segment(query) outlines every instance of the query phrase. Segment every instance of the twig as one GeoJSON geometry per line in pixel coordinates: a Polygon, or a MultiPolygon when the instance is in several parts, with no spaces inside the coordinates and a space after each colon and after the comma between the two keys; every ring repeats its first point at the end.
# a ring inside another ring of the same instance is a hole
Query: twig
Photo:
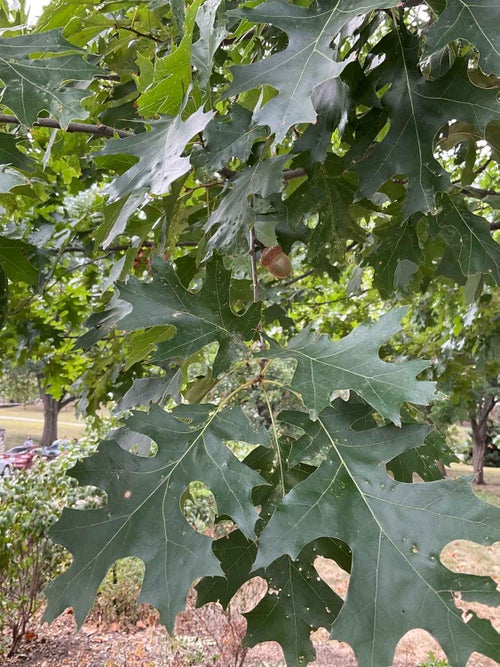
{"type": "Polygon", "coordinates": [[[130,31],[138,36],[147,38],[153,40],[158,43],[163,43],[163,40],[155,36],[151,33],[144,33],[136,29],[131,26],[125,26],[121,25],[116,21],[114,25],[116,29],[130,31]]]}
{"type": "MultiPolygon", "coordinates": [[[[105,249],[106,255],[112,252],[126,251],[132,247],[130,244],[120,244],[116,245],[110,246],[105,249]]],[[[64,253],[76,252],[86,253],[87,249],[82,246],[75,245],[71,246],[67,246],[61,251],[64,253]]],[[[199,243],[194,241],[184,241],[176,243],[176,247],[180,248],[185,247],[198,247],[199,243]]],[[[158,245],[152,241],[143,241],[141,245],[137,246],[137,250],[144,248],[154,248],[158,245]]],[[[100,259],[98,256],[96,259],[100,259]]]]}
{"type": "MultiPolygon", "coordinates": [[[[102,124],[69,123],[67,127],[61,127],[60,123],[56,120],[48,118],[38,118],[32,125],[43,127],[57,129],[62,129],[68,132],[81,132],[101,136],[112,137],[117,135],[121,138],[131,137],[133,133],[127,131],[121,130],[102,124]]],[[[22,125],[22,123],[15,115],[0,114],[0,124],[9,124],[22,125]]]]}
{"type": "Polygon", "coordinates": [[[339,302],[351,300],[352,298],[361,296],[366,293],[371,291],[371,289],[365,289],[356,294],[352,294],[330,300],[324,301],[313,301],[314,305],[326,305],[339,302]]]}
{"type": "Polygon", "coordinates": [[[314,273],[314,269],[312,269],[296,277],[289,280],[284,283],[284,286],[288,286],[293,284],[313,274],[314,273]]]}
{"type": "MultiPolygon", "coordinates": [[[[251,272],[252,278],[253,300],[255,304],[260,301],[260,289],[258,280],[257,261],[256,255],[258,244],[254,228],[252,227],[249,233],[249,244],[250,248],[249,252],[251,261],[251,272]]],[[[259,338],[259,342],[261,350],[266,350],[266,343],[263,334],[263,329],[262,316],[257,325],[257,331],[259,338]]],[[[262,377],[268,360],[263,358],[259,361],[260,369],[260,377],[262,377]]]]}
{"type": "MultiPolygon", "coordinates": [[[[308,175],[305,169],[301,168],[295,169],[285,169],[282,175],[284,180],[288,181],[291,180],[304,177],[308,175]]],[[[230,180],[239,174],[238,172],[228,168],[223,168],[218,171],[222,176],[228,180],[230,180]]]]}
{"type": "Polygon", "coordinates": [[[484,189],[471,186],[461,188],[461,192],[466,195],[469,196],[481,199],[490,196],[500,196],[500,192],[498,191],[488,189],[484,189]]]}

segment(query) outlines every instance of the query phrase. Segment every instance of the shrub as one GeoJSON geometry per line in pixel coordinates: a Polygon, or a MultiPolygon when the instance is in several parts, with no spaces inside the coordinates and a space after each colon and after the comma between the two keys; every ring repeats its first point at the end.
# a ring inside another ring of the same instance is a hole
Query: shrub
{"type": "Polygon", "coordinates": [[[158,614],[150,605],[138,604],[137,600],[141,589],[144,573],[144,566],[141,560],[134,558],[126,558],[117,561],[109,571],[100,587],[91,613],[93,620],[101,623],[108,624],[118,620],[121,625],[134,625],[145,616],[157,618],[158,614]]]}
{"type": "Polygon", "coordinates": [[[60,546],[53,544],[48,535],[49,528],[57,519],[64,506],[75,505],[89,507],[99,501],[99,495],[93,494],[89,499],[88,489],[77,487],[76,481],[64,474],[75,461],[77,454],[75,450],[51,462],[37,460],[31,469],[19,472],[15,477],[4,479],[0,486],[0,505],[2,509],[0,516],[0,656],[13,654],[23,637],[30,621],[42,602],[42,588],[61,571],[68,560],[67,552],[60,546]]]}
{"type": "Polygon", "coordinates": [[[445,659],[438,659],[431,650],[428,655],[428,659],[424,662],[420,663],[418,667],[449,667],[449,662],[445,659]]]}

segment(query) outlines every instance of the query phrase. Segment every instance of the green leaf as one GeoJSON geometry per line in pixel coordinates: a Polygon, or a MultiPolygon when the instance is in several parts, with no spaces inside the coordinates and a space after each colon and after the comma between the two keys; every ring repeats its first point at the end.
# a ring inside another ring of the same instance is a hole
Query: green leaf
{"type": "Polygon", "coordinates": [[[150,117],[159,114],[165,114],[173,116],[179,112],[189,88],[191,81],[191,51],[193,31],[196,14],[202,0],[196,0],[189,5],[186,5],[186,10],[184,28],[184,34],[179,45],[166,56],[155,60],[153,81],[139,98],[137,103],[139,111],[143,117],[150,117]]]}
{"type": "Polygon", "coordinates": [[[373,234],[377,242],[377,248],[370,254],[370,261],[375,269],[374,283],[383,297],[388,297],[396,290],[405,291],[412,281],[414,275],[423,261],[423,255],[419,242],[417,231],[417,224],[421,216],[417,214],[404,221],[393,218],[389,223],[375,228],[373,234]]]}
{"type": "Polygon", "coordinates": [[[446,75],[436,80],[429,81],[423,77],[419,68],[419,37],[402,33],[397,34],[391,33],[382,39],[375,49],[375,53],[385,54],[385,60],[373,73],[372,77],[379,88],[390,82],[391,86],[381,99],[390,120],[389,131],[382,141],[376,144],[368,156],[353,167],[360,179],[357,198],[369,197],[393,175],[404,175],[408,177],[408,188],[403,210],[404,218],[418,211],[426,212],[433,209],[436,192],[447,191],[451,187],[448,174],[433,156],[433,146],[435,135],[444,124],[455,119],[468,122],[483,134],[488,123],[497,117],[499,109],[495,91],[476,87],[470,81],[467,74],[468,60],[458,59],[446,75]]]}
{"type": "Polygon", "coordinates": [[[0,193],[8,193],[15,188],[17,188],[26,184],[25,177],[20,174],[17,170],[14,170],[7,166],[0,166],[0,193]]]}
{"type": "Polygon", "coordinates": [[[317,555],[337,560],[339,549],[338,540],[320,539],[308,545],[295,560],[285,556],[278,559],[264,570],[261,574],[268,584],[268,591],[256,607],[244,614],[247,621],[247,633],[244,644],[251,647],[266,641],[277,641],[282,647],[288,667],[299,667],[311,661],[317,656],[310,638],[310,633],[321,627],[329,627],[339,612],[343,601],[319,576],[313,564],[317,555]]]}
{"type": "Polygon", "coordinates": [[[477,651],[498,660],[500,656],[498,637],[490,623],[473,615],[469,623],[463,623],[462,612],[454,605],[454,591],[461,592],[462,598],[487,603],[493,600],[496,588],[491,578],[449,572],[439,561],[441,550],[453,539],[464,539],[488,545],[500,538],[499,509],[481,503],[472,493],[467,479],[440,481],[429,484],[408,484],[395,481],[387,475],[383,464],[395,456],[420,445],[427,430],[423,425],[386,426],[363,431],[353,431],[347,408],[337,401],[334,407],[327,407],[313,424],[304,413],[285,413],[286,422],[302,429],[305,434],[294,444],[295,458],[299,458],[303,446],[321,453],[325,460],[316,471],[287,494],[262,533],[255,568],[266,567],[285,554],[294,559],[305,546],[319,537],[334,537],[346,543],[353,552],[353,564],[347,598],[332,627],[331,638],[350,643],[361,667],[377,667],[391,664],[397,641],[412,628],[425,628],[439,641],[451,664],[464,667],[471,653],[477,651]]]}
{"type": "Polygon", "coordinates": [[[311,92],[311,98],[314,108],[317,113],[317,119],[315,123],[310,125],[299,139],[294,143],[294,152],[310,152],[310,163],[323,162],[331,145],[332,133],[337,126],[341,134],[347,122],[347,115],[350,105],[349,87],[339,78],[323,82],[311,92]]]}
{"type": "Polygon", "coordinates": [[[38,271],[29,260],[27,256],[34,252],[34,247],[20,240],[3,237],[0,237],[0,264],[7,277],[13,282],[23,282],[33,285],[37,285],[38,281],[38,271]]]}
{"type": "Polygon", "coordinates": [[[378,355],[379,347],[401,329],[399,322],[406,309],[397,307],[376,321],[361,325],[340,341],[333,342],[326,335],[314,336],[307,327],[292,339],[285,349],[270,339],[270,351],[257,355],[272,358],[292,358],[298,362],[290,385],[293,390],[298,392],[314,418],[329,404],[333,390],[353,390],[382,415],[396,424],[401,424],[399,409],[403,401],[427,405],[434,394],[434,383],[416,380],[415,376],[428,366],[428,362],[415,360],[393,363],[383,362],[378,355]]]}
{"type": "Polygon", "coordinates": [[[81,100],[90,94],[84,89],[64,85],[69,82],[80,81],[90,81],[96,74],[102,74],[102,70],[83,59],[83,52],[62,37],[58,29],[47,32],[0,39],[0,56],[1,78],[5,86],[2,99],[2,103],[10,108],[22,123],[29,126],[34,123],[39,112],[43,110],[47,111],[65,127],[71,120],[84,118],[89,114],[81,108],[81,100]]]}
{"type": "Polygon", "coordinates": [[[221,564],[224,576],[217,576],[205,577],[195,586],[197,593],[196,606],[200,607],[210,602],[218,601],[226,609],[237,591],[244,583],[258,574],[251,571],[257,551],[257,546],[254,541],[247,539],[241,531],[236,530],[213,542],[213,551],[221,564]]]}
{"type": "Polygon", "coordinates": [[[265,199],[274,193],[280,192],[283,186],[282,170],[285,163],[291,158],[287,154],[265,160],[245,169],[236,176],[232,182],[231,190],[226,194],[218,208],[210,215],[204,228],[205,232],[216,231],[207,241],[207,256],[211,255],[214,250],[221,250],[235,252],[249,247],[248,233],[256,221],[257,213],[253,198],[256,194],[265,199]]]}
{"type": "Polygon", "coordinates": [[[229,535],[214,542],[213,549],[225,573],[226,577],[206,577],[196,586],[198,607],[212,601],[219,601],[225,608],[242,584],[256,576],[264,577],[268,585],[268,592],[251,611],[244,614],[247,620],[247,631],[244,644],[250,647],[265,641],[276,641],[282,646],[288,665],[298,667],[315,659],[315,651],[310,638],[310,633],[321,627],[329,627],[340,609],[343,600],[320,578],[312,563],[317,556],[337,559],[341,547],[337,540],[321,539],[307,546],[295,561],[284,555],[265,570],[250,571],[257,549],[253,542],[246,539],[240,531],[233,531],[229,535]]]}
{"type": "Polygon", "coordinates": [[[342,161],[336,156],[329,155],[323,164],[315,165],[310,177],[285,201],[288,224],[295,229],[301,222],[310,223],[311,218],[316,214],[318,218],[308,238],[307,255],[308,261],[314,266],[318,266],[327,259],[333,263],[344,257],[348,240],[361,238],[360,230],[352,219],[349,206],[352,203],[354,188],[346,179],[342,178],[342,161]]]}
{"type": "Polygon", "coordinates": [[[230,96],[265,85],[276,88],[280,93],[254,113],[255,124],[268,125],[277,143],[282,140],[291,126],[300,123],[314,123],[317,115],[312,98],[314,89],[320,84],[338,77],[350,60],[339,62],[333,60],[335,36],[348,21],[361,13],[366,13],[374,9],[392,7],[397,3],[388,0],[368,0],[361,8],[347,0],[341,0],[332,7],[331,3],[323,0],[308,8],[293,5],[282,0],[268,0],[254,8],[234,11],[229,13],[254,23],[270,24],[284,31],[288,37],[288,45],[284,50],[258,62],[232,68],[233,82],[226,94],[230,96]]]}
{"type": "Polygon", "coordinates": [[[215,117],[207,126],[205,130],[205,145],[203,150],[193,154],[192,162],[197,167],[203,167],[212,171],[218,171],[228,164],[232,159],[237,159],[243,163],[247,161],[255,140],[267,135],[265,128],[251,125],[252,113],[235,103],[227,115],[215,117]]]}
{"type": "Polygon", "coordinates": [[[450,42],[459,39],[467,40],[479,50],[482,67],[489,72],[500,72],[500,35],[498,29],[498,6],[495,0],[447,0],[445,9],[428,31],[424,50],[429,53],[439,50],[450,42]]]}
{"type": "Polygon", "coordinates": [[[193,65],[197,71],[197,77],[200,87],[205,88],[209,82],[212,71],[213,58],[218,48],[227,34],[226,26],[228,18],[223,5],[223,10],[219,12],[219,8],[223,0],[206,0],[200,7],[196,16],[196,23],[199,29],[199,39],[193,44],[191,56],[193,65]]]}
{"type": "Polygon", "coordinates": [[[108,142],[104,150],[97,154],[102,156],[115,155],[130,155],[138,158],[137,163],[115,179],[106,189],[111,202],[126,196],[133,190],[143,189],[157,195],[166,194],[174,181],[190,170],[190,159],[182,155],[190,139],[196,134],[202,131],[213,116],[213,112],[204,113],[200,108],[184,122],[179,116],[150,121],[151,131],[129,137],[108,142]]]}
{"type": "Polygon", "coordinates": [[[130,368],[136,363],[140,363],[152,353],[158,344],[175,336],[175,328],[172,326],[154,326],[145,331],[136,331],[127,336],[126,341],[127,352],[125,368],[130,368]]]}
{"type": "Polygon", "coordinates": [[[500,285],[500,245],[492,238],[487,220],[471,212],[461,199],[444,196],[440,199],[440,211],[434,219],[436,223],[440,234],[448,246],[453,256],[457,261],[464,276],[471,276],[480,273],[492,276],[496,283],[500,285]]]}
{"type": "Polygon", "coordinates": [[[255,334],[260,316],[260,304],[252,304],[243,315],[235,315],[229,306],[231,273],[225,269],[219,256],[214,258],[207,267],[206,277],[200,290],[196,292],[189,292],[182,286],[171,264],[157,258],[153,264],[153,280],[149,283],[143,283],[132,277],[127,284],[120,287],[120,299],[131,305],[131,311],[117,323],[120,328],[131,331],[157,326],[175,326],[175,334],[167,341],[159,344],[154,360],[158,361],[176,357],[187,358],[210,343],[219,342],[219,347],[214,364],[214,378],[239,357],[242,351],[242,341],[251,340],[255,334]]]}
{"type": "Polygon", "coordinates": [[[111,565],[120,558],[133,555],[145,562],[145,576],[140,600],[152,603],[160,610],[163,622],[171,632],[176,615],[183,607],[188,590],[194,580],[202,576],[221,573],[220,567],[211,550],[212,540],[190,528],[181,510],[181,498],[191,481],[202,481],[214,494],[219,514],[231,517],[248,538],[252,538],[257,515],[251,499],[252,488],[266,483],[259,475],[238,461],[223,442],[230,440],[240,440],[253,444],[266,442],[265,432],[254,432],[240,408],[218,409],[213,405],[178,406],[171,414],[156,407],[148,414],[137,411],[127,420],[126,425],[131,431],[148,436],[157,444],[158,450],[154,457],[138,457],[124,450],[114,441],[104,441],[93,456],[78,463],[71,471],[81,485],[93,485],[107,492],[107,503],[105,507],[92,511],[66,510],[52,530],[52,537],[73,553],[73,564],[50,587],[46,619],[53,619],[69,605],[74,605],[76,622],[81,625],[92,604],[99,585],[111,565]]]}
{"type": "Polygon", "coordinates": [[[117,410],[122,411],[129,410],[135,407],[142,406],[148,407],[153,403],[162,405],[167,397],[171,396],[176,402],[181,403],[180,391],[180,387],[182,380],[182,372],[178,369],[169,369],[166,376],[142,378],[135,379],[132,386],[120,400],[117,405],[117,410]]]}
{"type": "Polygon", "coordinates": [[[448,465],[452,462],[458,462],[457,458],[447,446],[445,436],[437,431],[432,431],[426,438],[423,446],[411,449],[401,453],[387,464],[387,469],[393,473],[394,477],[397,481],[411,483],[413,480],[413,475],[416,474],[423,480],[427,482],[443,479],[443,474],[436,462],[448,465]]]}
{"type": "Polygon", "coordinates": [[[140,190],[131,193],[123,198],[108,204],[104,209],[104,222],[94,231],[94,239],[97,246],[101,246],[105,249],[111,244],[114,239],[125,231],[130,216],[140,208],[144,201],[144,192],[140,190]]]}
{"type": "Polygon", "coordinates": [[[35,170],[35,162],[18,150],[17,146],[20,142],[19,138],[11,134],[0,133],[0,165],[9,165],[29,172],[35,170]]]}
{"type": "MultiPolygon", "coordinates": [[[[272,638],[280,643],[289,665],[303,665],[305,660],[313,659],[315,654],[310,638],[310,632],[320,627],[328,627],[340,609],[341,599],[318,577],[313,561],[320,555],[335,560],[339,566],[349,572],[351,567],[351,554],[347,546],[338,540],[328,539],[317,540],[306,547],[295,562],[285,555],[265,570],[251,568],[257,551],[255,543],[245,538],[240,531],[233,531],[230,535],[214,542],[213,549],[222,566],[225,576],[204,577],[197,586],[197,606],[218,600],[225,608],[240,587],[255,576],[263,577],[268,585],[268,592],[252,611],[245,615],[248,623],[245,645],[252,646],[272,638]]],[[[286,465],[286,457],[289,447],[285,440],[279,444],[279,453],[268,448],[257,447],[243,461],[259,473],[270,485],[254,490],[254,501],[261,506],[261,521],[267,521],[276,505],[280,503],[284,494],[309,475],[314,470],[311,466],[300,464],[290,467],[286,465]]]]}

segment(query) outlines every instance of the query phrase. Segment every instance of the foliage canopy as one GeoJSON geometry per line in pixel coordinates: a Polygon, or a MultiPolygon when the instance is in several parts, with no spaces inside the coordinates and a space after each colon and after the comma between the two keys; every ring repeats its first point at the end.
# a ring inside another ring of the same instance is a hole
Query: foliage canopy
{"type": "MultiPolygon", "coordinates": [[[[73,553],[73,565],[51,586],[46,619],[53,619],[70,604],[81,624],[110,565],[126,555],[142,558],[146,565],[142,599],[156,604],[169,631],[192,583],[198,580],[199,603],[218,599],[224,605],[244,582],[258,574],[268,581],[268,593],[248,616],[248,644],[274,639],[283,645],[288,665],[303,665],[315,657],[309,634],[318,627],[331,628],[331,636],[351,644],[362,667],[390,664],[398,639],[409,629],[422,626],[438,639],[453,665],[464,666],[474,650],[500,661],[498,638],[489,622],[474,615],[466,623],[453,598],[491,603],[495,592],[490,578],[451,573],[440,562],[440,550],[455,538],[490,544],[500,538],[498,511],[476,499],[466,481],[442,480],[434,461],[450,456],[436,433],[420,421],[434,394],[426,362],[406,358],[394,342],[406,310],[394,309],[382,316],[376,297],[353,331],[335,304],[319,318],[318,290],[335,285],[354,306],[366,292],[401,301],[446,285],[452,299],[483,303],[498,285],[497,159],[500,151],[498,10],[493,3],[368,0],[362,7],[348,0],[234,2],[223,0],[102,0],[98,12],[89,0],[54,0],[31,30],[24,26],[23,6],[14,13],[0,0],[4,29],[0,43],[2,98],[0,145],[0,294],[7,335],[19,322],[18,290],[48,296],[86,285],[87,330],[72,349],[94,361],[82,365],[85,404],[90,411],[111,397],[129,412],[122,428],[70,472],[80,482],[106,491],[106,504],[90,511],[64,510],[52,536],[73,553]],[[213,493],[226,533],[218,539],[198,534],[185,519],[183,507],[190,482],[203,482],[213,493]],[[313,561],[321,553],[352,573],[346,602],[317,579],[313,561]],[[258,262],[262,249],[280,246],[281,268],[268,273],[258,262]]],[[[82,333],[82,319],[60,304],[67,337],[82,333]]],[[[49,372],[46,386],[57,386],[49,372]]]]}

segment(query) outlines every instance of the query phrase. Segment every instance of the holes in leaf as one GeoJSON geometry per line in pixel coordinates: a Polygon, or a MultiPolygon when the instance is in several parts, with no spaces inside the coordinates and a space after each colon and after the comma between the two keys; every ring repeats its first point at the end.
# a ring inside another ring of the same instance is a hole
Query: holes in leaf
{"type": "Polygon", "coordinates": [[[118,623],[126,625],[130,624],[135,625],[138,621],[145,622],[146,618],[153,617],[153,623],[158,621],[158,613],[149,605],[137,603],[143,580],[145,567],[140,559],[129,557],[117,560],[109,570],[100,587],[91,614],[96,615],[100,622],[109,623],[118,623]]]}
{"type": "Polygon", "coordinates": [[[83,486],[78,488],[78,493],[76,497],[68,501],[68,506],[73,509],[84,510],[92,510],[104,507],[106,507],[108,501],[107,493],[103,490],[93,486],[83,486]]]}
{"type": "Polygon", "coordinates": [[[255,608],[266,594],[267,592],[271,595],[279,595],[281,591],[269,588],[266,580],[258,576],[247,581],[241,586],[231,603],[232,608],[236,605],[239,612],[242,613],[246,613],[255,608]]]}
{"type": "Polygon", "coordinates": [[[488,546],[485,546],[463,540],[456,540],[451,542],[441,551],[440,558],[442,564],[450,570],[457,573],[463,573],[486,576],[493,576],[498,574],[498,563],[500,563],[500,541],[488,546]]]}
{"type": "MultiPolygon", "coordinates": [[[[500,560],[500,542],[485,546],[463,540],[457,540],[450,543],[441,551],[440,558],[443,565],[455,573],[494,577],[498,575],[498,564],[500,560]]],[[[465,622],[470,619],[470,611],[476,613],[478,617],[493,621],[497,619],[495,609],[480,603],[463,600],[459,592],[453,596],[455,605],[461,611],[465,622]]],[[[495,585],[492,581],[491,588],[495,590],[495,585]]],[[[462,583],[466,583],[464,578],[462,583]]]]}
{"type": "MultiPolygon", "coordinates": [[[[437,660],[445,660],[445,655],[438,643],[426,630],[422,629],[408,631],[399,641],[396,648],[396,657],[404,658],[401,664],[414,665],[442,665],[437,660]],[[432,652],[436,660],[436,662],[428,662],[432,652]]],[[[448,664],[446,661],[443,666],[448,664]]],[[[403,612],[403,606],[400,611],[403,612]]]]}
{"type": "Polygon", "coordinates": [[[143,434],[132,431],[125,427],[123,427],[113,432],[113,438],[119,445],[123,449],[130,452],[135,455],[144,457],[153,456],[157,453],[158,445],[147,436],[143,434]]]}
{"type": "Polygon", "coordinates": [[[333,590],[341,597],[345,599],[347,594],[347,590],[349,585],[350,575],[344,570],[333,560],[319,555],[314,561],[314,566],[320,578],[333,590]]]}
{"type": "Polygon", "coordinates": [[[181,509],[187,521],[193,529],[202,534],[213,532],[217,513],[217,508],[214,495],[202,481],[195,481],[190,483],[188,487],[181,498],[181,509]]]}

